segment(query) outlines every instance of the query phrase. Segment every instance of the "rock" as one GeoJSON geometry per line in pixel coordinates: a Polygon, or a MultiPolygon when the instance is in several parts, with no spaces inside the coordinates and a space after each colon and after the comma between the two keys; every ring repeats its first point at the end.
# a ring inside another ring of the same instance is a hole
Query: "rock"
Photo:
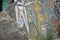
{"type": "Polygon", "coordinates": [[[0,40],[28,40],[28,36],[26,32],[20,28],[18,24],[16,23],[14,19],[12,19],[9,15],[5,14],[3,14],[1,15],[0,14],[1,18],[0,16],[0,40]],[[2,15],[4,15],[6,16],[2,16],[2,15]]]}

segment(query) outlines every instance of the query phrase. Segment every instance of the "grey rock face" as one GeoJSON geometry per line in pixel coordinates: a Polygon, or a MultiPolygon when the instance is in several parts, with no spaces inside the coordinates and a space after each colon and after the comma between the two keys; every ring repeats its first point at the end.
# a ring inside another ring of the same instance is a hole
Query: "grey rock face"
{"type": "Polygon", "coordinates": [[[1,17],[0,20],[0,40],[28,40],[28,37],[26,32],[23,32],[25,31],[20,29],[22,28],[19,28],[17,23],[15,22],[16,21],[11,18],[7,17],[1,17]]]}

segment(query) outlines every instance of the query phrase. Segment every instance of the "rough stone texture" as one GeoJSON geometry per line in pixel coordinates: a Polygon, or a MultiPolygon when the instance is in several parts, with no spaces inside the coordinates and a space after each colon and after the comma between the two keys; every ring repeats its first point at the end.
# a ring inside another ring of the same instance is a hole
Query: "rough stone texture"
{"type": "Polygon", "coordinates": [[[14,19],[10,18],[10,16],[6,14],[1,13],[0,18],[0,40],[28,40],[28,37],[26,32],[23,32],[25,31],[20,28],[19,27],[19,26],[15,21],[14,19]]]}
{"type": "Polygon", "coordinates": [[[56,38],[58,39],[54,39],[56,40],[60,40],[60,38],[56,38]]]}

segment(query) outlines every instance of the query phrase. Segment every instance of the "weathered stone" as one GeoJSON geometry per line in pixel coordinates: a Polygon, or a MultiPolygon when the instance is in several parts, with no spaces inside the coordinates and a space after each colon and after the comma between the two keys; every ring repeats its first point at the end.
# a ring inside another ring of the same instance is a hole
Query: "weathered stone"
{"type": "Polygon", "coordinates": [[[19,29],[19,26],[15,21],[14,19],[10,18],[10,16],[6,14],[3,14],[1,15],[0,20],[0,40],[28,40],[28,37],[26,31],[25,33],[23,29],[22,31],[20,27],[19,29]],[[5,16],[1,16],[3,15],[5,15],[5,16]]]}

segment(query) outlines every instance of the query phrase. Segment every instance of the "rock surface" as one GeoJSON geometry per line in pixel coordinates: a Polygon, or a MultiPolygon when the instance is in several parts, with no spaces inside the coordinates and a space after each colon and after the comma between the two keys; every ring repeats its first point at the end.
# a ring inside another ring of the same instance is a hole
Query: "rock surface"
{"type": "Polygon", "coordinates": [[[6,12],[2,13],[1,12],[0,19],[0,40],[28,40],[28,37],[26,32],[20,28],[18,24],[16,23],[14,19],[10,18],[10,16],[6,14],[4,13],[6,12]]]}

